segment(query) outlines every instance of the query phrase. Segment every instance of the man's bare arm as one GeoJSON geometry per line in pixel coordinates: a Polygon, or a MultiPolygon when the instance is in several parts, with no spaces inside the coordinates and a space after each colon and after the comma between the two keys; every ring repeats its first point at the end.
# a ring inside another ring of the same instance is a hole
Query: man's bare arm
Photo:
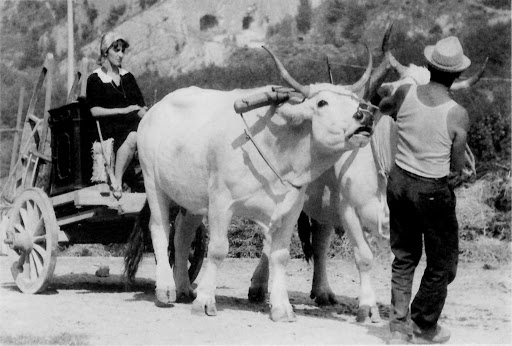
{"type": "Polygon", "coordinates": [[[466,161],[465,153],[467,138],[467,133],[469,130],[469,117],[467,112],[463,107],[458,106],[453,108],[448,115],[447,123],[448,127],[448,131],[452,139],[451,162],[451,171],[458,172],[464,168],[466,161]]]}

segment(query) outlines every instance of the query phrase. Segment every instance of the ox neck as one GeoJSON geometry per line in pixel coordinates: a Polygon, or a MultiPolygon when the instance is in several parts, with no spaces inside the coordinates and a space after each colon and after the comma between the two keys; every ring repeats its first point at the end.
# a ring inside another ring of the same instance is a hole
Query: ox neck
{"type": "MultiPolygon", "coordinates": [[[[267,168],[260,168],[265,170],[270,169],[276,182],[298,188],[303,187],[315,180],[337,161],[344,151],[331,152],[327,153],[317,148],[312,140],[312,125],[310,121],[305,121],[299,125],[292,125],[282,118],[278,113],[273,114],[276,108],[271,106],[263,117],[255,119],[253,111],[242,115],[247,122],[247,133],[250,141],[255,141],[251,144],[266,163],[267,168]]],[[[261,162],[261,158],[250,155],[251,161],[256,162],[261,162]]]]}

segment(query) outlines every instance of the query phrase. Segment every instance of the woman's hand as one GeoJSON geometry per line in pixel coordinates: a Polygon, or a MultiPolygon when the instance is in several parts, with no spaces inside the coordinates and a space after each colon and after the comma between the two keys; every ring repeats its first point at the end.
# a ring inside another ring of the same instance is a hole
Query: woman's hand
{"type": "Polygon", "coordinates": [[[125,108],[126,113],[124,114],[128,114],[133,112],[137,112],[141,110],[143,108],[138,105],[131,105],[125,108]]]}
{"type": "Polygon", "coordinates": [[[141,108],[140,109],[137,114],[139,114],[137,115],[141,118],[143,118],[146,113],[148,108],[146,106],[141,108]]]}

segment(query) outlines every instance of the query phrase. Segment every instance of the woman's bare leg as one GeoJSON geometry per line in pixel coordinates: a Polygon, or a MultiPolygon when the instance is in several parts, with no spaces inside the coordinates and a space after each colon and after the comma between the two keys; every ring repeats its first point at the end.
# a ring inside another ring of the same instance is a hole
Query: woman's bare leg
{"type": "Polygon", "coordinates": [[[133,157],[137,147],[137,141],[136,132],[130,132],[126,139],[123,143],[118,150],[116,154],[115,173],[114,173],[117,185],[118,186],[114,186],[114,193],[121,192],[122,190],[122,179],[125,172],[133,157]]]}

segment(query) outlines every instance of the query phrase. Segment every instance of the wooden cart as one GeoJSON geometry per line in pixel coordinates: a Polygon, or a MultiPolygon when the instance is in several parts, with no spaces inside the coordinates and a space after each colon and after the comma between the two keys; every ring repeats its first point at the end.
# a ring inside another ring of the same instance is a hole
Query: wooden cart
{"type": "MultiPolygon", "coordinates": [[[[99,140],[98,130],[86,104],[78,95],[85,95],[87,63],[83,61],[67,100],[67,105],[50,110],[52,82],[53,56],[48,54],[33,92],[25,119],[24,140],[12,166],[7,180],[0,194],[0,233],[4,233],[4,243],[8,245],[7,251],[12,264],[11,271],[16,284],[23,293],[37,293],[43,291],[51,280],[55,268],[59,244],[126,243],[137,220],[149,220],[146,199],[144,191],[124,193],[119,200],[113,197],[111,183],[94,184],[90,183],[92,172],[92,143],[99,140]],[[44,82],[46,82],[46,97],[43,117],[38,117],[35,113],[37,99],[44,82]],[[51,132],[51,145],[47,147],[47,136],[51,132]]],[[[197,230],[189,260],[189,275],[192,282],[199,273],[206,249],[206,229],[202,224],[197,230]]],[[[174,264],[173,247],[173,233],[171,226],[170,263],[174,264]]]]}

